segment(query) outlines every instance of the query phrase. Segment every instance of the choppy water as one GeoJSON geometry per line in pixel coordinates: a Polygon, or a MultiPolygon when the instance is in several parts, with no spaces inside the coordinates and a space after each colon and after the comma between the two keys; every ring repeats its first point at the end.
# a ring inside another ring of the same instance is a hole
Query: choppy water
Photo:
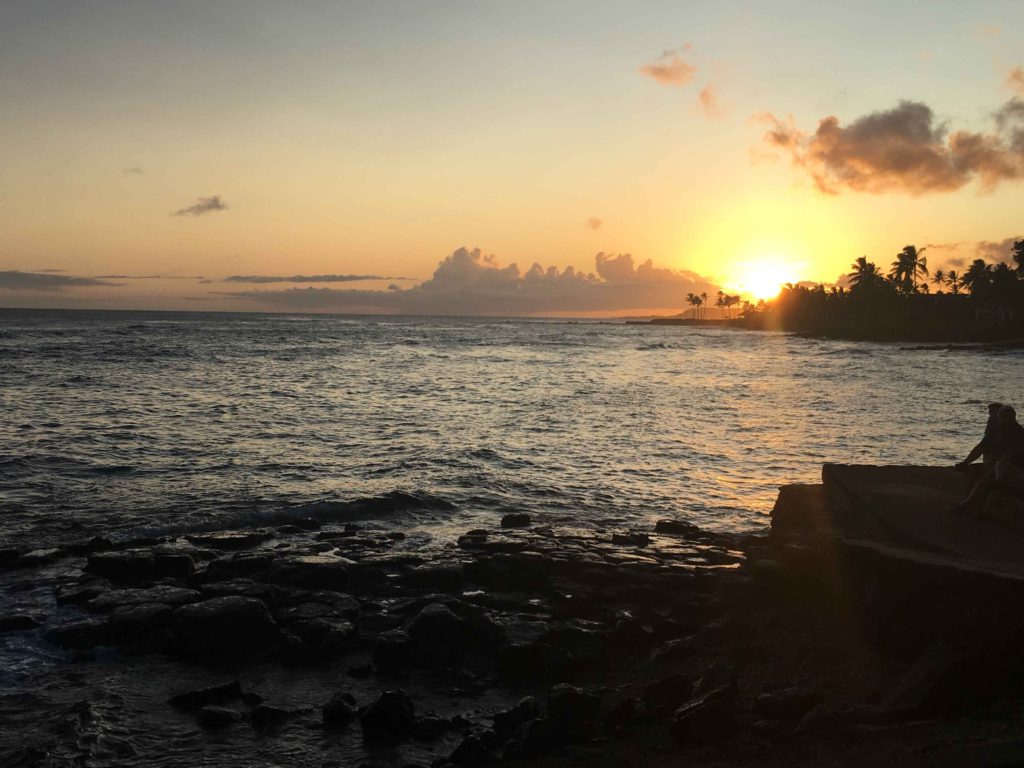
{"type": "Polygon", "coordinates": [[[317,501],[353,499],[398,490],[431,493],[457,505],[436,522],[462,530],[473,520],[521,509],[541,518],[622,525],[675,514],[707,526],[740,531],[763,525],[779,483],[815,480],[823,461],[949,463],[965,454],[981,429],[986,400],[1017,398],[1024,356],[815,340],[770,333],[549,321],[134,313],[0,311],[0,539],[20,544],[51,544],[95,532],[118,533],[228,526],[317,501]]]}

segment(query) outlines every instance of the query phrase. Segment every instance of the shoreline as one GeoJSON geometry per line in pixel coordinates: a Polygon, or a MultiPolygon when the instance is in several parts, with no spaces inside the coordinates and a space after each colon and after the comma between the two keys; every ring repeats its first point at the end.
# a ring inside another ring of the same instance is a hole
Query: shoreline
{"type": "MultiPolygon", "coordinates": [[[[414,538],[370,521],[326,524],[309,517],[274,528],[230,530],[114,544],[99,537],[63,552],[7,554],[5,578],[23,610],[0,618],[1,638],[51,647],[52,670],[30,672],[24,683],[42,678],[87,700],[117,685],[122,700],[140,702],[135,728],[162,729],[161,737],[272,761],[285,752],[326,765],[369,761],[376,765],[485,765],[500,761],[549,765],[675,765],[682,755],[692,765],[946,764],[934,745],[1005,737],[1024,721],[1024,707],[993,694],[956,701],[941,693],[952,672],[937,673],[932,639],[963,644],[963,637],[936,628],[947,620],[919,600],[839,611],[853,585],[907,573],[851,547],[820,528],[828,512],[815,485],[781,490],[770,534],[713,534],[682,521],[662,520],[651,530],[551,528],[514,513],[428,554],[414,538]],[[883,642],[885,627],[900,627],[904,643],[883,642]]],[[[86,736],[90,724],[77,718],[69,736],[28,728],[0,745],[5,754],[58,753],[86,736]]],[[[122,718],[127,764],[151,762],[141,734],[122,718]]],[[[22,705],[42,723],[56,704],[35,699],[22,705]]],[[[999,649],[996,671],[1006,677],[1010,659],[999,649]]],[[[99,741],[86,750],[100,758],[99,741]]]]}

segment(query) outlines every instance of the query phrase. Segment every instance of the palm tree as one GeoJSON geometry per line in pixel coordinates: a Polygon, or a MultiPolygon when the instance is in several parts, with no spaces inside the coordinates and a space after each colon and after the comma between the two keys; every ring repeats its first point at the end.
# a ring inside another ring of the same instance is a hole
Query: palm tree
{"type": "Polygon", "coordinates": [[[959,294],[960,290],[963,286],[963,280],[959,274],[954,270],[951,270],[946,273],[945,279],[945,283],[950,289],[952,294],[955,295],[959,294]]]}
{"type": "Polygon", "coordinates": [[[992,267],[979,257],[973,261],[962,277],[962,284],[969,289],[972,294],[983,288],[990,282],[992,274],[992,267]]]}
{"type": "Polygon", "coordinates": [[[851,266],[851,271],[848,276],[850,280],[852,287],[856,289],[867,288],[878,284],[881,279],[881,274],[876,265],[868,261],[866,256],[861,256],[851,266]]]}
{"type": "Polygon", "coordinates": [[[891,267],[889,275],[904,293],[916,293],[919,275],[928,276],[927,260],[921,256],[925,249],[918,249],[913,245],[906,245],[897,256],[891,267]]]}
{"type": "Polygon", "coordinates": [[[937,269],[933,274],[931,280],[935,285],[941,286],[946,284],[946,273],[941,269],[937,269]]]}
{"type": "Polygon", "coordinates": [[[694,308],[693,312],[692,319],[696,319],[696,308],[698,305],[700,300],[698,296],[691,292],[687,294],[685,301],[694,308]]]}
{"type": "Polygon", "coordinates": [[[700,295],[701,301],[699,305],[698,306],[704,305],[707,301],[707,293],[703,291],[700,295]]]}
{"type": "Polygon", "coordinates": [[[1020,240],[1014,242],[1011,252],[1012,258],[1016,265],[1016,269],[1019,276],[1024,276],[1024,240],[1020,240]]]}

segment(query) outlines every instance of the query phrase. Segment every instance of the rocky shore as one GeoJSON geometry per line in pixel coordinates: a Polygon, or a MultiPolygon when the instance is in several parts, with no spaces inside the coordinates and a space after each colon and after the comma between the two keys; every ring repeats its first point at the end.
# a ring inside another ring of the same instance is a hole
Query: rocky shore
{"type": "Polygon", "coordinates": [[[0,721],[14,726],[0,736],[0,763],[19,766],[83,765],[250,764],[473,766],[520,762],[560,765],[745,765],[982,764],[1013,752],[1024,718],[1021,706],[1020,621],[1013,615],[1024,581],[986,576],[976,580],[856,551],[820,525],[821,492],[790,490],[780,497],[775,531],[761,536],[733,537],[704,531],[682,521],[663,520],[647,531],[546,527],[514,513],[428,552],[419,536],[370,522],[326,523],[307,517],[276,527],[121,541],[97,538],[54,551],[0,551],[5,590],[14,608],[0,617],[0,639],[6,650],[43,647],[47,672],[22,671],[22,690],[0,696],[0,721]]]}

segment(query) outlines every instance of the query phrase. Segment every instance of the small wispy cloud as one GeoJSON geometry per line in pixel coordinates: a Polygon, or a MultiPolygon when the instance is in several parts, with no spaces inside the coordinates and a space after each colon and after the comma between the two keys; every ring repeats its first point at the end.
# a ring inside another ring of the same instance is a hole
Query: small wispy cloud
{"type": "Polygon", "coordinates": [[[47,272],[34,273],[15,270],[0,271],[0,289],[41,291],[54,290],[61,290],[67,288],[98,286],[116,286],[119,284],[108,282],[99,278],[81,277],[64,275],[47,272]]]}
{"type": "Polygon", "coordinates": [[[721,117],[723,112],[719,104],[717,94],[714,85],[710,83],[698,93],[698,102],[705,117],[709,119],[715,119],[721,117]]]}
{"type": "Polygon", "coordinates": [[[145,172],[143,168],[139,166],[131,166],[122,169],[122,173],[126,175],[145,175],[145,172]]]}
{"type": "Polygon", "coordinates": [[[595,217],[591,217],[586,219],[584,223],[585,227],[591,230],[595,231],[600,229],[603,225],[603,220],[595,217]]]}
{"type": "Polygon", "coordinates": [[[339,283],[369,281],[402,281],[409,280],[413,278],[364,274],[321,274],[319,275],[299,275],[283,276],[261,275],[235,275],[224,278],[223,282],[254,284],[283,283],[339,283]]]}
{"type": "Polygon", "coordinates": [[[222,201],[219,195],[215,195],[210,197],[200,197],[195,204],[178,210],[172,213],[173,216],[191,216],[198,217],[210,213],[229,209],[227,204],[222,201]]]}
{"type": "Polygon", "coordinates": [[[698,67],[686,61],[683,57],[691,52],[692,44],[687,43],[677,49],[667,50],[653,62],[640,68],[641,74],[647,76],[664,85],[679,86],[688,84],[694,78],[698,67]]]}

